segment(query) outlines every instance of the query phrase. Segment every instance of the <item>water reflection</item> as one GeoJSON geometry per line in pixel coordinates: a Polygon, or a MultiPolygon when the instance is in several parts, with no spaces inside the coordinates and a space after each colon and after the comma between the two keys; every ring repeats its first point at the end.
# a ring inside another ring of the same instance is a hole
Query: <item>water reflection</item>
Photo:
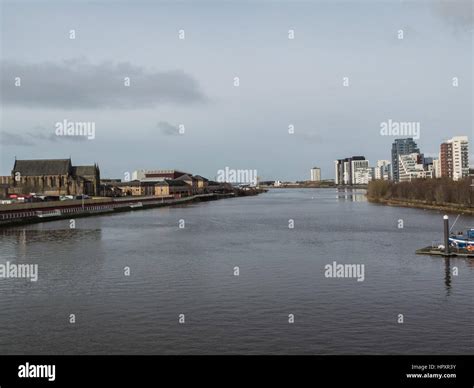
{"type": "MultiPolygon", "coordinates": [[[[50,287],[60,289],[63,282],[69,282],[68,286],[72,287],[85,279],[92,279],[95,274],[103,270],[106,254],[103,245],[103,232],[99,229],[31,229],[25,228],[0,229],[0,262],[4,263],[8,261],[14,263],[37,264],[39,280],[44,281],[54,279],[59,280],[59,284],[52,281],[50,287]],[[70,276],[72,272],[76,276],[70,276]]],[[[21,282],[0,282],[0,290],[14,291],[23,286],[21,282]]]]}
{"type": "Polygon", "coordinates": [[[352,202],[365,202],[367,201],[366,194],[366,190],[364,189],[346,188],[339,188],[337,189],[338,193],[337,196],[339,200],[344,200],[352,202]]]}
{"type": "Polygon", "coordinates": [[[0,229],[0,241],[4,244],[10,242],[15,242],[16,245],[23,246],[30,243],[41,242],[66,242],[70,244],[79,241],[86,239],[101,240],[102,229],[24,229],[12,228],[10,229],[0,229]]]}
{"type": "Polygon", "coordinates": [[[443,260],[445,260],[445,274],[444,281],[446,289],[446,292],[448,296],[450,295],[451,287],[451,274],[450,259],[451,258],[447,257],[443,260]]]}

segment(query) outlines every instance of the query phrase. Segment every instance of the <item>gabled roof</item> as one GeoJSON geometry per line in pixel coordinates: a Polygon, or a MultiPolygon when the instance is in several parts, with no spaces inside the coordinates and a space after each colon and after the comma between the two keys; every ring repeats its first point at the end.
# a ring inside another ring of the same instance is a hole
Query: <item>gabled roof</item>
{"type": "Polygon", "coordinates": [[[187,175],[191,175],[191,174],[181,171],[173,169],[164,169],[160,170],[143,170],[145,175],[145,177],[152,177],[150,178],[157,177],[162,177],[165,175],[173,175],[178,176],[187,175]]]}
{"type": "Polygon", "coordinates": [[[39,159],[37,160],[15,160],[13,171],[18,172],[23,176],[30,176],[53,175],[63,175],[68,174],[71,170],[71,159],[39,159]]]}
{"type": "Polygon", "coordinates": [[[141,181],[138,180],[133,180],[131,181],[119,182],[115,184],[118,187],[124,187],[135,186],[133,187],[140,186],[141,181]]]}
{"type": "Polygon", "coordinates": [[[74,166],[73,169],[73,175],[82,176],[87,176],[87,175],[91,176],[95,176],[96,174],[96,166],[92,165],[87,165],[89,166],[74,166]]]}
{"type": "Polygon", "coordinates": [[[181,176],[177,178],[176,179],[176,180],[185,181],[193,181],[194,179],[193,177],[186,174],[181,176]]]}
{"type": "Polygon", "coordinates": [[[184,187],[189,185],[183,180],[180,180],[180,178],[178,178],[174,180],[166,180],[169,186],[179,186],[184,187]]]}
{"type": "Polygon", "coordinates": [[[199,175],[194,175],[193,177],[197,179],[202,180],[205,182],[206,182],[210,181],[206,178],[199,175]]]}

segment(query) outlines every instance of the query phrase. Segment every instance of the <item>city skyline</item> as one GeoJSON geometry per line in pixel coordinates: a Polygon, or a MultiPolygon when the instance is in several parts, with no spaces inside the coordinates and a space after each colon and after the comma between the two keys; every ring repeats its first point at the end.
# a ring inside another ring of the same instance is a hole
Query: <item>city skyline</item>
{"type": "MultiPolygon", "coordinates": [[[[441,146],[452,139],[447,138],[439,144],[438,152],[423,152],[417,143],[415,143],[420,154],[427,158],[439,159],[441,146]]],[[[149,169],[174,169],[174,166],[143,166],[145,167],[136,168],[130,171],[123,172],[126,176],[131,177],[139,171],[149,169]]],[[[311,170],[315,168],[319,169],[321,175],[320,180],[331,180],[336,179],[334,172],[334,166],[332,165],[329,173],[324,171],[319,167],[310,167],[311,170]]],[[[379,161],[394,161],[389,156],[388,159],[379,159],[369,158],[364,155],[365,161],[369,162],[369,167],[373,168],[376,167],[379,161]]],[[[259,175],[258,178],[263,181],[274,180],[281,180],[279,176],[273,177],[263,177],[259,175]]],[[[125,178],[117,176],[108,176],[105,178],[114,179],[121,179],[122,181],[133,180],[130,178],[125,178]]],[[[219,171],[222,169],[217,169],[214,175],[207,175],[212,179],[218,179],[219,171]]],[[[302,179],[289,179],[286,181],[311,180],[311,177],[306,176],[302,179]]],[[[399,140],[405,140],[413,138],[396,138],[391,145],[392,147],[399,140]]],[[[10,175],[12,169],[10,168],[7,172],[0,175],[10,175]]],[[[37,159],[68,159],[66,158],[49,158],[46,157],[37,159]]],[[[469,163],[469,168],[472,168],[473,164],[470,158],[469,163]]],[[[22,159],[15,156],[15,160],[22,159]]],[[[466,135],[457,135],[453,137],[464,136],[466,135]]],[[[391,169],[394,163],[390,163],[391,169]]],[[[472,152],[468,154],[472,156],[472,152]]],[[[229,166],[225,166],[225,168],[229,168],[229,166]]],[[[71,156],[67,157],[71,159],[71,156]]],[[[342,159],[336,159],[337,161],[342,159]]],[[[319,160],[318,163],[322,163],[319,160]]]]}

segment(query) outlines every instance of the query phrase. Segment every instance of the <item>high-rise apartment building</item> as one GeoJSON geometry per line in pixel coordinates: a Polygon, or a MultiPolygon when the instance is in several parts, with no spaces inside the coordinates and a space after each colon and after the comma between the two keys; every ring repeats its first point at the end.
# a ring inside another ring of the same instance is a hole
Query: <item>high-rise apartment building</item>
{"type": "Polygon", "coordinates": [[[438,158],[434,159],[433,160],[433,178],[440,178],[441,176],[441,168],[440,159],[438,158]]]}
{"type": "Polygon", "coordinates": [[[417,153],[413,153],[408,155],[399,155],[399,165],[398,169],[399,173],[399,182],[403,182],[410,181],[413,179],[426,178],[433,178],[433,172],[432,165],[429,167],[425,166],[422,155],[417,153]]]}
{"type": "Polygon", "coordinates": [[[404,138],[402,139],[396,139],[392,144],[392,149],[391,153],[392,159],[392,179],[397,182],[399,181],[399,159],[400,155],[408,155],[414,153],[420,153],[419,149],[415,141],[411,138],[404,138]]]}
{"type": "Polygon", "coordinates": [[[468,136],[457,136],[442,143],[440,147],[440,168],[442,177],[447,177],[454,180],[458,180],[468,176],[469,174],[468,136]]]}
{"type": "Polygon", "coordinates": [[[374,179],[379,180],[390,180],[391,178],[391,164],[389,160],[378,160],[376,164],[375,170],[374,173],[374,179]]]}
{"type": "Polygon", "coordinates": [[[355,156],[343,159],[339,159],[335,161],[335,181],[336,185],[346,185],[361,184],[356,182],[356,178],[355,173],[357,169],[362,168],[368,168],[369,161],[365,160],[365,156],[355,156]]]}
{"type": "Polygon", "coordinates": [[[313,167],[310,171],[310,180],[313,181],[321,181],[321,169],[317,167],[313,167]]]}

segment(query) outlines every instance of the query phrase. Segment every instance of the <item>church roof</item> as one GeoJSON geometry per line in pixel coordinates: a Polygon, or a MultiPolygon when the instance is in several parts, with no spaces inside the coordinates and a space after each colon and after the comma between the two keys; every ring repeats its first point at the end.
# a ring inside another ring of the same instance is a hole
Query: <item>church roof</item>
{"type": "Polygon", "coordinates": [[[74,166],[73,169],[73,175],[78,176],[95,176],[96,174],[96,166],[92,165],[87,165],[89,166],[74,166]]]}
{"type": "Polygon", "coordinates": [[[61,175],[68,174],[70,170],[71,166],[71,159],[38,159],[36,160],[15,160],[15,162],[13,170],[15,173],[19,172],[21,176],[30,176],[53,175],[61,175]]]}

